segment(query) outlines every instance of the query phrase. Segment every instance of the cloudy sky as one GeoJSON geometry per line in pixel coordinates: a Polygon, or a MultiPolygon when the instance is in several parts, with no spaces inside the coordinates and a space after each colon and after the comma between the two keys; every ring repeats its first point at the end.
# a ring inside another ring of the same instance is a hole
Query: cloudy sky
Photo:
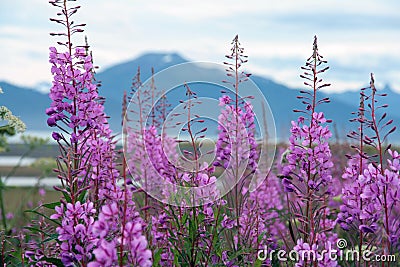
{"type": "MultiPolygon", "coordinates": [[[[358,88],[368,83],[370,72],[374,72],[379,85],[390,84],[400,93],[400,1],[396,0],[377,1],[373,0],[305,0],[301,1],[289,0],[270,1],[262,0],[237,1],[233,0],[202,0],[197,1],[169,0],[144,0],[140,1],[118,0],[82,0],[77,3],[83,6],[75,18],[76,22],[87,23],[86,31],[95,56],[95,63],[103,69],[150,51],[178,52],[184,57],[191,60],[222,62],[225,54],[229,52],[231,39],[238,33],[250,61],[246,69],[255,74],[262,74],[282,83],[301,88],[302,82],[298,77],[300,73],[300,67],[311,52],[313,36],[318,35],[320,51],[330,63],[331,69],[324,79],[334,84],[330,90],[339,91],[358,88]]],[[[55,45],[55,38],[48,36],[49,32],[59,31],[60,27],[49,21],[49,17],[54,17],[57,10],[44,0],[0,0],[0,79],[20,85],[34,86],[42,81],[50,81],[48,58],[48,47],[55,45]]]]}

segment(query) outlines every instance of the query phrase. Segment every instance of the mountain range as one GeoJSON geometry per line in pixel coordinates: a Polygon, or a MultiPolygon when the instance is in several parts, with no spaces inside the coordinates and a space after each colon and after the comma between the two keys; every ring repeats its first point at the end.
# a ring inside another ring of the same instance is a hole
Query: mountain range
{"type": "MultiPolygon", "coordinates": [[[[121,132],[121,105],[124,92],[130,90],[133,78],[139,65],[141,70],[141,80],[145,81],[151,77],[151,68],[154,68],[155,73],[177,64],[184,63],[188,61],[176,53],[147,53],[135,59],[112,66],[96,74],[96,79],[100,81],[102,85],[99,90],[100,95],[106,98],[105,106],[106,112],[110,117],[109,121],[113,131],[121,132]]],[[[0,86],[4,92],[0,97],[0,105],[4,105],[10,108],[14,114],[19,116],[27,125],[28,130],[37,131],[52,131],[46,124],[47,117],[44,112],[50,104],[50,100],[46,94],[34,88],[21,87],[5,82],[0,82],[0,86]]],[[[275,82],[269,78],[255,75],[250,77],[261,91],[269,103],[275,121],[278,137],[287,139],[291,120],[295,120],[298,114],[293,113],[293,109],[305,109],[297,97],[300,91],[275,82]]],[[[327,118],[332,119],[336,138],[343,138],[350,129],[356,127],[348,121],[353,117],[351,113],[358,110],[359,92],[348,91],[343,93],[328,94],[321,91],[319,98],[329,97],[332,103],[320,105],[320,110],[324,112],[327,118]]],[[[384,100],[390,107],[386,110],[388,117],[394,120],[394,124],[399,125],[400,117],[397,106],[400,101],[400,95],[387,86],[381,92],[389,94],[384,100]]],[[[199,67],[188,71],[202,72],[206,75],[217,77],[222,74],[211,68],[205,68],[199,67]]],[[[185,97],[183,91],[172,93],[168,100],[173,106],[181,99],[185,97]]],[[[395,133],[393,140],[400,140],[400,133],[395,133]]],[[[218,97],[220,90],[215,90],[213,97],[218,97]]],[[[180,73],[180,79],[185,80],[184,73],[180,73]]]]}

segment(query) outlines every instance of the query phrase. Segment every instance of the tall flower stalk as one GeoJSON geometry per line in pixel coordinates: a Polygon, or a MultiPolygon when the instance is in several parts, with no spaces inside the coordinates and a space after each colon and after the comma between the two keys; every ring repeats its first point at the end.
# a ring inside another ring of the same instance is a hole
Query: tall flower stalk
{"type": "MultiPolygon", "coordinates": [[[[358,245],[358,252],[361,256],[363,246],[368,233],[364,233],[361,229],[363,229],[362,226],[368,225],[372,225],[376,222],[372,220],[369,222],[360,216],[360,212],[368,204],[361,197],[362,192],[365,182],[359,179],[358,178],[362,175],[367,163],[369,157],[365,150],[364,138],[366,118],[365,115],[365,95],[363,90],[360,91],[360,102],[358,112],[353,112],[353,114],[357,114],[357,117],[351,120],[351,122],[357,123],[358,127],[357,131],[351,131],[348,135],[348,137],[356,141],[352,148],[356,151],[356,155],[347,155],[348,159],[347,167],[345,168],[345,172],[343,173],[342,178],[349,182],[345,184],[342,190],[342,205],[340,206],[340,210],[337,221],[344,230],[348,231],[350,229],[358,234],[358,239],[356,242],[358,245]]],[[[361,267],[361,261],[357,264],[361,267]]]]}
{"type": "MultiPolygon", "coordinates": [[[[385,244],[384,252],[388,254],[391,250],[389,212],[390,206],[396,206],[396,198],[389,200],[389,192],[391,191],[393,195],[397,195],[397,187],[392,191],[391,186],[399,183],[399,177],[390,175],[384,168],[384,154],[387,149],[384,148],[384,143],[388,135],[397,129],[394,125],[386,134],[380,132],[392,124],[393,120],[385,121],[383,115],[378,121],[378,114],[376,114],[378,109],[387,107],[387,105],[377,106],[377,88],[376,90],[373,74],[371,74],[370,87],[372,92],[370,105],[369,105],[371,113],[371,121],[369,121],[369,126],[373,132],[374,135],[370,138],[366,136],[367,143],[371,144],[376,150],[378,157],[378,164],[377,168],[380,172],[380,176],[378,176],[376,181],[381,188],[382,192],[380,199],[384,214],[384,218],[383,222],[385,234],[383,236],[383,241],[385,244]]],[[[367,199],[369,196],[365,196],[367,199]]]]}
{"type": "Polygon", "coordinates": [[[125,178],[122,188],[117,182],[120,178],[116,162],[115,143],[104,112],[103,100],[98,94],[97,84],[94,78],[92,58],[88,53],[87,47],[73,46],[71,37],[76,33],[82,32],[83,24],[75,25],[71,17],[78,11],[79,6],[69,7],[66,1],[51,1],[52,5],[58,7],[61,11],[58,18],[52,20],[66,27],[66,33],[57,33],[52,35],[67,37],[65,42],[57,42],[66,48],[66,52],[60,52],[54,47],[50,47],[50,62],[52,66],[53,82],[49,96],[52,100],[51,107],[45,111],[49,117],[47,122],[50,127],[59,128],[51,135],[59,144],[61,155],[58,160],[58,173],[62,186],[55,188],[63,193],[60,206],[56,206],[56,213],[49,217],[55,222],[60,221],[59,225],[56,230],[58,234],[58,239],[61,243],[60,250],[60,256],[64,265],[69,266],[77,265],[82,266],[119,266],[132,265],[151,266],[151,252],[147,251],[147,239],[141,234],[142,224],[135,209],[131,191],[127,188],[125,178]],[[122,204],[123,210],[115,209],[122,204]]]}
{"type": "MultiPolygon", "coordinates": [[[[328,98],[318,99],[317,92],[321,89],[330,85],[323,82],[319,75],[330,68],[325,66],[326,62],[318,51],[317,40],[315,36],[313,46],[313,52],[303,68],[304,72],[301,76],[305,80],[304,84],[309,87],[312,91],[301,91],[298,97],[306,106],[305,110],[295,110],[295,112],[299,112],[305,115],[298,118],[297,122],[292,121],[289,152],[286,156],[287,163],[283,168],[282,172],[283,176],[282,183],[287,194],[288,208],[288,212],[293,216],[289,226],[292,230],[292,238],[297,244],[295,249],[300,252],[305,247],[309,247],[314,250],[328,245],[326,235],[333,229],[334,223],[328,219],[329,211],[326,204],[330,194],[329,187],[332,179],[331,172],[333,165],[328,141],[331,136],[331,132],[326,124],[328,121],[322,112],[317,112],[318,104],[330,102],[328,98]],[[293,232],[297,229],[297,233],[293,232]]],[[[309,266],[310,259],[306,259],[298,266],[309,266]]]]}
{"type": "Polygon", "coordinates": [[[234,226],[236,233],[231,243],[232,247],[236,251],[240,251],[244,239],[242,237],[243,231],[240,220],[245,200],[248,196],[246,185],[249,182],[247,178],[256,172],[258,158],[257,145],[255,139],[255,126],[253,108],[249,101],[245,97],[241,97],[239,88],[241,83],[247,81],[250,75],[241,70],[242,65],[247,62],[247,57],[239,41],[239,37],[236,35],[232,42],[231,54],[225,56],[229,61],[225,62],[228,79],[223,81],[233,87],[233,95],[223,91],[224,95],[220,99],[221,113],[218,119],[219,126],[218,127],[219,133],[216,148],[216,158],[215,166],[222,168],[228,177],[229,181],[228,187],[233,187],[233,192],[228,194],[228,205],[233,209],[232,217],[235,221],[234,226]]]}
{"type": "Polygon", "coordinates": [[[360,133],[351,132],[349,136],[356,137],[359,141],[359,146],[353,146],[358,153],[356,157],[351,157],[348,166],[343,177],[351,179],[352,183],[347,185],[343,190],[343,202],[338,220],[344,230],[355,228],[359,235],[359,253],[364,248],[381,248],[376,251],[388,255],[394,251],[393,246],[398,246],[399,233],[398,228],[399,223],[397,218],[399,209],[398,187],[400,183],[399,177],[398,152],[391,150],[391,145],[387,144],[387,137],[396,130],[396,126],[392,126],[393,120],[386,119],[386,113],[379,115],[380,111],[387,107],[387,105],[379,105],[378,96],[385,96],[385,94],[378,94],[373,76],[371,73],[370,87],[362,89],[361,96],[360,118],[358,120],[360,124],[360,133]],[[373,152],[369,154],[365,153],[366,148],[373,152]],[[368,104],[364,109],[364,102],[368,104]],[[358,164],[353,161],[358,159],[358,164]]]}

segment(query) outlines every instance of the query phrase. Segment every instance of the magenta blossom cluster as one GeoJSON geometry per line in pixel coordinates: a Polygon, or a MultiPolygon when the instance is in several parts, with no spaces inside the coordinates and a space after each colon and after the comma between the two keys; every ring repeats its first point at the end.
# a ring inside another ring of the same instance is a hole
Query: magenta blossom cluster
{"type": "MultiPolygon", "coordinates": [[[[87,128],[97,128],[109,132],[108,125],[104,115],[104,106],[98,103],[99,97],[97,91],[97,87],[94,83],[92,59],[87,53],[84,48],[76,48],[74,54],[70,55],[68,51],[59,53],[55,47],[50,47],[50,62],[52,65],[51,71],[54,80],[49,95],[52,101],[51,107],[46,110],[46,113],[49,117],[46,123],[51,127],[57,126],[62,130],[66,127],[72,129],[76,129],[70,136],[68,142],[77,143],[80,136],[87,128]],[[81,69],[76,66],[79,62],[83,69],[81,69]]],[[[61,132],[54,132],[52,136],[57,141],[65,139],[64,134],[69,132],[65,130],[61,132]]]]}
{"type": "Polygon", "coordinates": [[[284,178],[282,182],[286,192],[300,192],[305,193],[308,188],[312,190],[319,191],[323,187],[327,186],[332,181],[331,170],[333,164],[331,160],[331,153],[328,141],[332,135],[327,125],[323,125],[327,122],[322,112],[315,112],[312,114],[311,125],[304,124],[304,117],[300,117],[297,122],[292,121],[290,141],[289,153],[286,157],[288,164],[283,167],[283,175],[298,180],[301,184],[294,184],[292,179],[284,178]]]}
{"type": "Polygon", "coordinates": [[[174,190],[172,186],[178,184],[177,174],[174,163],[175,163],[177,157],[176,152],[176,141],[168,136],[158,134],[156,126],[151,126],[147,129],[145,128],[141,131],[137,131],[137,129],[128,129],[128,136],[126,144],[126,154],[128,157],[127,163],[130,175],[132,176],[134,182],[139,183],[140,187],[147,192],[158,192],[158,199],[167,199],[174,190]],[[167,188],[160,186],[160,178],[171,184],[171,187],[167,188]]]}
{"type": "Polygon", "coordinates": [[[220,98],[221,113],[218,118],[218,128],[219,132],[216,147],[216,157],[215,166],[221,166],[225,169],[239,170],[238,169],[247,170],[251,173],[256,172],[258,158],[257,145],[255,138],[255,129],[254,114],[252,106],[249,102],[244,102],[243,107],[238,106],[238,108],[233,104],[233,100],[229,96],[225,95],[220,98]],[[247,163],[247,167],[243,165],[243,162],[247,163]]]}
{"type": "Polygon", "coordinates": [[[370,213],[369,216],[361,215],[362,209],[367,210],[367,206],[372,207],[367,199],[363,199],[361,196],[368,181],[362,177],[361,178],[359,173],[364,171],[369,172],[366,161],[361,161],[363,166],[359,166],[360,162],[360,156],[358,155],[348,159],[348,164],[342,177],[349,181],[342,190],[342,205],[340,206],[340,210],[337,221],[343,229],[347,231],[353,229],[357,229],[365,233],[373,233],[377,228],[377,222],[379,218],[379,214],[370,213]]]}
{"type": "MultiPolygon", "coordinates": [[[[314,259],[313,262],[318,262],[318,266],[337,266],[336,260],[332,260],[326,255],[321,254],[321,250],[331,250],[336,237],[331,231],[335,228],[335,222],[328,219],[330,215],[330,211],[323,205],[329,201],[330,193],[330,186],[332,178],[331,173],[331,169],[333,165],[331,158],[331,153],[328,141],[331,136],[328,126],[324,125],[327,121],[322,112],[314,112],[311,117],[310,124],[306,126],[304,117],[300,117],[297,122],[292,122],[289,151],[286,155],[287,164],[283,166],[282,170],[283,176],[282,183],[284,187],[284,191],[288,193],[288,199],[292,204],[291,214],[296,218],[293,223],[302,225],[297,228],[299,233],[304,237],[297,239],[297,245],[293,248],[300,253],[308,249],[316,254],[318,261],[314,259]]],[[[309,266],[310,259],[301,259],[295,266],[309,266]]]]}
{"type": "Polygon", "coordinates": [[[390,159],[387,159],[387,166],[384,170],[380,165],[370,163],[362,168],[362,175],[358,175],[355,165],[350,165],[346,170],[344,177],[348,178],[352,178],[353,182],[343,189],[343,203],[340,208],[340,212],[338,215],[338,221],[343,229],[348,230],[355,226],[360,231],[366,235],[373,234],[381,236],[383,232],[380,232],[381,226],[387,225],[390,234],[389,239],[396,247],[399,243],[398,219],[396,219],[399,213],[400,200],[399,193],[400,180],[399,176],[400,166],[400,156],[398,152],[389,150],[390,159]],[[385,209],[383,203],[386,202],[390,208],[390,212],[388,217],[385,216],[385,209]]]}
{"type": "Polygon", "coordinates": [[[388,105],[378,106],[376,96],[385,96],[377,93],[374,83],[374,78],[372,74],[370,83],[371,95],[366,95],[366,88],[362,89],[360,95],[360,106],[357,119],[352,120],[359,122],[358,132],[353,131],[348,135],[352,138],[357,140],[359,144],[352,147],[357,151],[357,155],[349,158],[347,167],[342,177],[349,181],[342,190],[342,203],[337,221],[344,230],[357,233],[359,247],[367,245],[372,247],[376,246],[378,251],[387,254],[399,248],[399,221],[400,201],[398,189],[400,185],[399,174],[399,161],[400,157],[398,152],[390,149],[392,145],[385,146],[385,142],[388,135],[395,131],[395,126],[385,133],[386,127],[392,124],[393,120],[385,121],[386,112],[378,120],[376,111],[388,105]],[[376,153],[371,155],[365,152],[367,147],[376,153]],[[371,100],[366,111],[364,107],[366,100],[371,100]]]}
{"type": "Polygon", "coordinates": [[[87,47],[72,47],[70,34],[83,31],[75,28],[83,25],[74,26],[70,18],[80,7],[67,8],[67,2],[53,1],[52,4],[62,9],[58,15],[66,18],[53,20],[67,27],[68,34],[58,34],[67,37],[66,52],[58,52],[55,47],[50,47],[50,62],[52,66],[53,83],[49,95],[52,101],[51,107],[45,111],[49,117],[47,122],[50,127],[56,127],[60,130],[51,135],[59,143],[61,154],[58,161],[58,175],[62,183],[61,187],[55,188],[63,193],[62,204],[56,208],[56,213],[50,217],[54,220],[60,220],[60,225],[57,229],[58,239],[61,243],[60,250],[60,256],[64,265],[69,266],[79,265],[84,266],[114,266],[133,265],[148,266],[152,264],[152,254],[147,248],[147,240],[142,234],[143,223],[140,219],[132,198],[132,192],[127,187],[126,177],[121,177],[117,168],[117,156],[115,144],[104,111],[104,102],[98,93],[97,83],[94,77],[94,67],[87,47]]]}
{"type": "Polygon", "coordinates": [[[125,192],[128,196],[119,202],[111,202],[103,206],[97,220],[93,223],[93,233],[97,238],[97,247],[93,251],[96,259],[87,265],[90,267],[122,266],[118,264],[118,251],[122,259],[126,253],[126,261],[120,261],[124,262],[124,266],[152,266],[152,252],[147,248],[148,244],[146,238],[142,233],[143,225],[138,213],[134,211],[132,197],[129,190],[125,192]],[[129,213],[126,211],[129,207],[129,213]]]}
{"type": "Polygon", "coordinates": [[[94,208],[93,203],[90,202],[81,204],[79,201],[74,204],[71,203],[63,204],[55,209],[56,213],[50,216],[51,219],[61,219],[61,225],[56,230],[58,235],[58,240],[62,242],[60,248],[61,250],[60,255],[62,261],[65,266],[73,266],[77,263],[87,263],[91,258],[95,240],[92,231],[94,220],[94,216],[96,211],[94,208]]]}

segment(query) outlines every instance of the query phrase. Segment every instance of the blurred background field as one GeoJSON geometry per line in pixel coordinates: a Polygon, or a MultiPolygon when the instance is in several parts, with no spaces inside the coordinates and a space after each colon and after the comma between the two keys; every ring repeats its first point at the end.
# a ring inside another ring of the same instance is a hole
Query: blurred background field
{"type": "MultiPolygon", "coordinates": [[[[53,170],[56,168],[56,160],[59,153],[59,149],[57,144],[47,142],[39,138],[33,144],[28,142],[17,144],[18,143],[9,144],[6,151],[0,152],[0,173],[2,180],[1,189],[3,196],[5,215],[7,219],[8,225],[15,226],[22,225],[30,220],[30,214],[25,211],[36,207],[43,203],[50,203],[59,201],[61,194],[52,187],[61,183],[53,170]]],[[[340,170],[344,169],[346,162],[345,157],[339,156],[349,153],[350,144],[347,142],[332,142],[331,147],[336,167],[335,170],[340,170]]],[[[279,157],[288,145],[284,143],[279,143],[276,148],[275,161],[281,160],[279,157]]],[[[177,147],[181,152],[185,150],[191,150],[189,143],[183,142],[177,147]]],[[[202,151],[207,152],[214,148],[212,142],[205,142],[202,151]]],[[[121,150],[123,146],[119,145],[117,149],[121,150]]],[[[341,173],[335,173],[335,175],[341,175],[341,173]]],[[[215,173],[218,174],[218,169],[215,173]]]]}

